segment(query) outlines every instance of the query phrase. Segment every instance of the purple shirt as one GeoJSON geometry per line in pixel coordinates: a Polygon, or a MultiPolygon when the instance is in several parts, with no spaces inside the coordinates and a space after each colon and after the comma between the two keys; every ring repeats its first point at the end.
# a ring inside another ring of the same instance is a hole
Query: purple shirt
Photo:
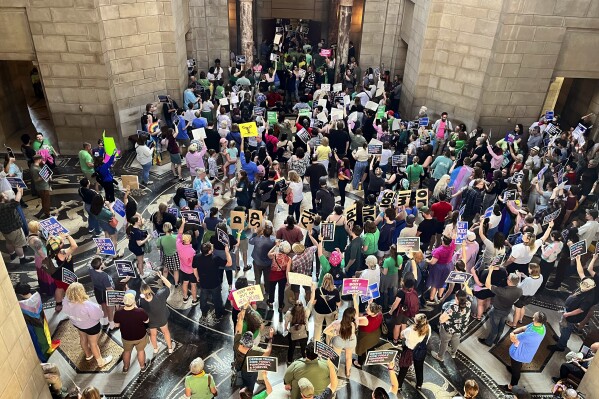
{"type": "Polygon", "coordinates": [[[88,329],[97,325],[103,316],[103,312],[101,306],[98,304],[87,300],[80,304],[76,303],[70,303],[66,296],[63,300],[63,312],[68,315],[73,325],[80,329],[88,329]]]}
{"type": "Polygon", "coordinates": [[[437,264],[441,264],[444,265],[450,263],[453,254],[455,249],[455,243],[453,240],[449,246],[442,245],[436,248],[432,252],[432,257],[437,259],[437,264]]]}

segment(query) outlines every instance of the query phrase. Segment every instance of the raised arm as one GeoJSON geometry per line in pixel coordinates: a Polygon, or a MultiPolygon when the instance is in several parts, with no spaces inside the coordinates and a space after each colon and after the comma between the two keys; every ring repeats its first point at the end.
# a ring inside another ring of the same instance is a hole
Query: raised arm
{"type": "Polygon", "coordinates": [[[554,222],[553,220],[548,223],[548,226],[544,234],[541,238],[542,242],[546,242],[550,235],[553,227],[554,226],[554,222]]]}

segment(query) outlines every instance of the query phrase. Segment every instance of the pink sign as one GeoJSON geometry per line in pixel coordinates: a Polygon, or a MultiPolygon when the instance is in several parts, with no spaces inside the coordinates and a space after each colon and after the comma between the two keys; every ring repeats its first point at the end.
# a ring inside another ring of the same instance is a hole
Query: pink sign
{"type": "Polygon", "coordinates": [[[332,50],[330,49],[321,49],[319,53],[320,55],[321,56],[326,57],[330,57],[332,54],[332,50]]]}
{"type": "Polygon", "coordinates": [[[343,295],[349,294],[353,294],[368,295],[368,279],[352,278],[343,279],[343,283],[342,292],[343,295]]]}

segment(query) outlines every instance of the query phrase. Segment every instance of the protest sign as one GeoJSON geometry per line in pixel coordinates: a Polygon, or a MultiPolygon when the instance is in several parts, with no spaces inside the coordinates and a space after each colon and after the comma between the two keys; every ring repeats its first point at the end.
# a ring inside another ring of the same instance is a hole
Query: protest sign
{"type": "Polygon", "coordinates": [[[123,305],[123,301],[126,291],[106,290],[106,302],[108,306],[118,306],[123,305]]]}
{"type": "Polygon", "coordinates": [[[552,121],[554,118],[554,110],[547,110],[545,114],[545,118],[547,122],[552,121]]]}
{"type": "Polygon", "coordinates": [[[547,132],[549,136],[556,136],[560,134],[561,134],[561,129],[556,125],[552,123],[549,123],[545,129],[545,132],[547,132]]]}
{"type": "Polygon", "coordinates": [[[393,155],[392,158],[392,166],[395,167],[405,167],[407,164],[407,156],[404,154],[399,154],[397,155],[393,155]]]}
{"type": "Polygon", "coordinates": [[[192,133],[193,139],[197,140],[201,140],[199,141],[206,139],[206,135],[205,128],[201,127],[202,128],[194,129],[193,128],[192,133]]]}
{"type": "Polygon", "coordinates": [[[250,228],[254,228],[255,229],[261,227],[263,224],[263,215],[262,211],[258,210],[251,209],[247,212],[249,212],[248,224],[250,228]]]}
{"type": "MultiPolygon", "coordinates": [[[[264,114],[266,111],[266,109],[264,107],[256,106],[253,109],[253,114],[259,116],[264,116],[264,114]]],[[[248,123],[253,123],[251,122],[250,122],[248,123]]]]}
{"type": "Polygon", "coordinates": [[[362,208],[362,219],[364,223],[368,221],[374,221],[376,218],[376,207],[372,205],[364,205],[362,208]]]}
{"type": "Polygon", "coordinates": [[[397,206],[408,206],[410,201],[412,191],[408,190],[401,190],[403,191],[398,191],[395,193],[397,204],[397,206]]]}
{"type": "Polygon", "coordinates": [[[522,182],[524,178],[524,173],[522,172],[518,172],[513,175],[512,180],[514,184],[517,184],[522,182]]]}
{"type": "Polygon", "coordinates": [[[289,284],[299,285],[306,286],[311,286],[312,284],[312,277],[301,273],[292,272],[288,272],[288,279],[289,284]]]}
{"type": "Polygon", "coordinates": [[[47,182],[50,180],[53,173],[51,169],[49,168],[47,164],[40,170],[39,175],[43,180],[47,182]]]}
{"type": "Polygon", "coordinates": [[[383,208],[387,208],[393,206],[394,204],[395,192],[391,190],[384,190],[382,194],[380,200],[379,207],[383,208]]]}
{"type": "Polygon", "coordinates": [[[122,175],[121,178],[123,188],[127,188],[128,187],[132,190],[139,190],[139,180],[137,175],[122,175]]]}
{"type": "Polygon", "coordinates": [[[548,168],[548,166],[546,165],[538,172],[537,176],[537,180],[541,180],[543,177],[548,168]]]}
{"type": "Polygon", "coordinates": [[[377,84],[377,88],[375,94],[376,97],[380,96],[384,93],[384,89],[385,81],[383,80],[379,80],[377,84]]]}
{"type": "Polygon", "coordinates": [[[323,241],[334,241],[335,231],[335,227],[336,227],[334,223],[326,222],[320,224],[321,227],[320,232],[322,236],[323,241]]]}
{"type": "Polygon", "coordinates": [[[330,360],[334,364],[337,369],[338,367],[340,358],[338,354],[334,350],[334,349],[323,342],[319,341],[320,340],[315,340],[315,351],[317,355],[326,360],[330,360]]]}
{"type": "Polygon", "coordinates": [[[191,223],[200,224],[204,221],[201,219],[199,211],[195,210],[188,210],[186,211],[181,211],[181,216],[183,220],[187,223],[191,223]]]}
{"type": "Polygon", "coordinates": [[[278,54],[272,53],[270,55],[270,61],[275,62],[279,62],[280,60],[280,56],[278,54]]]}
{"type": "MultiPolygon", "coordinates": [[[[279,45],[281,42],[283,35],[280,33],[276,33],[274,37],[273,43],[277,45],[279,45]]],[[[271,53],[271,57],[272,59],[272,55],[271,53]]],[[[290,27],[289,25],[288,27],[290,27]]]]}
{"type": "Polygon", "coordinates": [[[483,219],[484,218],[489,218],[491,217],[493,213],[494,205],[490,205],[485,211],[483,219]]]}
{"type": "Polygon", "coordinates": [[[509,190],[504,192],[504,201],[513,200],[515,200],[517,195],[517,194],[516,190],[509,190]]]}
{"type": "Polygon", "coordinates": [[[372,101],[368,101],[366,105],[365,104],[365,108],[370,110],[374,112],[376,112],[378,108],[378,103],[372,101]]]}
{"type": "Polygon", "coordinates": [[[113,256],[117,255],[116,254],[116,249],[114,244],[110,238],[93,238],[94,242],[95,242],[98,249],[98,253],[101,254],[113,256]]]}
{"type": "Polygon", "coordinates": [[[105,131],[103,131],[102,136],[102,138],[104,146],[106,156],[110,157],[117,149],[116,143],[114,138],[106,135],[105,131]]]}
{"type": "Polygon", "coordinates": [[[5,147],[9,156],[9,158],[17,159],[16,158],[16,157],[11,147],[6,146],[6,144],[4,144],[5,147]]]}
{"type": "Polygon", "coordinates": [[[368,147],[368,154],[371,155],[378,155],[382,154],[383,145],[371,144],[369,144],[368,147]]]}
{"type": "Polygon", "coordinates": [[[345,106],[349,106],[351,103],[351,99],[349,95],[344,95],[343,98],[343,103],[345,106]]]}
{"type": "Polygon", "coordinates": [[[579,123],[572,133],[572,135],[575,139],[580,140],[581,136],[582,138],[587,129],[585,126],[579,123]]]}
{"type": "Polygon", "coordinates": [[[357,219],[357,206],[355,202],[347,208],[345,209],[345,213],[347,221],[349,222],[353,222],[355,223],[357,219]]]}
{"type": "Polygon", "coordinates": [[[247,372],[257,372],[264,371],[273,372],[277,372],[278,368],[278,360],[276,357],[264,356],[247,356],[247,372]]]}
{"type": "Polygon", "coordinates": [[[312,225],[314,221],[316,214],[309,211],[310,210],[304,209],[301,214],[300,217],[299,224],[301,228],[307,229],[311,228],[312,225]]]}
{"type": "Polygon", "coordinates": [[[115,264],[118,277],[124,278],[127,277],[135,277],[136,273],[135,268],[132,261],[124,260],[115,260],[115,264]]]}
{"type": "Polygon", "coordinates": [[[569,247],[570,251],[570,256],[571,258],[575,258],[577,256],[581,256],[587,253],[587,249],[586,240],[582,240],[577,242],[569,247]]]}
{"type": "Polygon", "coordinates": [[[219,99],[219,105],[222,106],[226,106],[230,103],[229,102],[227,98],[228,97],[224,97],[219,99]]]}
{"type": "Polygon", "coordinates": [[[236,57],[235,59],[237,64],[245,64],[246,62],[246,56],[244,55],[236,55],[236,57]]]}
{"type": "Polygon", "coordinates": [[[367,302],[372,299],[376,299],[380,297],[380,294],[379,287],[378,283],[374,283],[368,286],[368,293],[365,295],[361,296],[361,302],[363,303],[367,302]]]}
{"type": "Polygon", "coordinates": [[[240,231],[244,230],[246,216],[244,211],[231,211],[230,214],[230,227],[235,230],[240,231]]]}
{"type": "Polygon", "coordinates": [[[429,122],[429,118],[427,117],[422,117],[424,118],[419,118],[418,125],[420,127],[424,126],[424,127],[428,126],[429,122]]]}
{"type": "Polygon", "coordinates": [[[198,197],[197,191],[193,188],[184,188],[184,195],[187,200],[192,199],[197,199],[198,197]]]}
{"type": "Polygon", "coordinates": [[[397,253],[404,253],[412,251],[415,252],[420,251],[420,237],[398,237],[397,242],[397,253]]]}
{"type": "Polygon", "coordinates": [[[460,244],[467,239],[468,227],[468,222],[464,221],[458,221],[457,224],[457,236],[455,242],[456,244],[460,244]]]}
{"type": "Polygon", "coordinates": [[[267,114],[267,119],[269,124],[276,124],[278,121],[278,116],[277,112],[272,111],[268,111],[267,114]]]}
{"type": "Polygon", "coordinates": [[[376,114],[376,119],[381,120],[385,119],[386,112],[386,107],[383,105],[382,105],[378,107],[376,114]]]}
{"type": "Polygon", "coordinates": [[[240,130],[241,136],[245,138],[258,136],[258,131],[257,126],[255,122],[247,122],[249,123],[244,123],[238,124],[240,130]]]}
{"type": "Polygon", "coordinates": [[[302,142],[306,143],[308,142],[310,138],[310,134],[309,133],[306,129],[302,128],[301,130],[297,132],[297,136],[302,142]]]}
{"type": "Polygon", "coordinates": [[[342,83],[336,83],[332,85],[333,89],[333,92],[335,92],[337,93],[342,91],[343,90],[342,87],[342,83]]]}
{"type": "Polygon", "coordinates": [[[326,116],[325,112],[319,112],[316,116],[318,121],[322,122],[326,124],[328,121],[327,114],[326,116]]]}
{"type": "Polygon", "coordinates": [[[218,241],[225,246],[229,246],[229,236],[227,232],[217,227],[216,229],[216,233],[218,241]]]}
{"type": "Polygon", "coordinates": [[[310,117],[311,115],[311,110],[306,108],[305,108],[298,110],[298,115],[301,116],[305,116],[310,117]]]}
{"type": "Polygon", "coordinates": [[[233,296],[235,300],[236,306],[240,307],[253,302],[258,302],[263,300],[263,294],[260,285],[253,285],[241,289],[233,291],[233,296]]]}
{"type": "Polygon", "coordinates": [[[343,295],[352,294],[368,295],[368,279],[354,278],[343,278],[342,293],[343,295]]]}
{"type": "Polygon", "coordinates": [[[395,132],[396,131],[400,130],[402,125],[401,123],[401,119],[393,119],[391,126],[391,130],[395,132]]]}
{"type": "Polygon", "coordinates": [[[332,54],[332,49],[320,49],[319,54],[320,56],[325,57],[330,57],[332,54]]]}
{"type": "Polygon", "coordinates": [[[179,210],[178,208],[170,207],[168,208],[167,209],[167,213],[171,214],[178,218],[179,216],[179,210]]]}
{"type": "Polygon", "coordinates": [[[395,360],[395,359],[399,351],[393,350],[372,350],[367,352],[367,356],[364,365],[387,365],[395,360]]]}
{"type": "Polygon", "coordinates": [[[126,222],[126,212],[125,205],[121,200],[117,198],[113,204],[113,210],[116,218],[118,222],[117,226],[117,230],[120,230],[125,226],[126,222]]]}
{"type": "MultiPolygon", "coordinates": [[[[329,84],[322,83],[321,86],[321,90],[325,92],[330,92],[331,90],[331,85],[329,84]]],[[[320,99],[319,101],[319,106],[320,104],[320,99]]],[[[326,102],[325,105],[326,107],[326,102]]]]}
{"type": "Polygon", "coordinates": [[[50,218],[40,221],[40,229],[42,230],[42,234],[47,238],[51,236],[58,236],[61,234],[68,234],[69,232],[62,224],[57,221],[55,217],[50,217],[50,218]]]}
{"type": "Polygon", "coordinates": [[[462,284],[467,282],[472,276],[470,273],[454,271],[451,271],[445,282],[448,283],[462,284]]]}
{"type": "Polygon", "coordinates": [[[343,119],[343,109],[333,108],[331,110],[331,121],[343,119]]]}
{"type": "Polygon", "coordinates": [[[567,241],[569,234],[569,229],[567,228],[561,231],[561,236],[564,241],[567,241]]]}
{"type": "Polygon", "coordinates": [[[64,267],[61,268],[62,272],[61,281],[66,284],[71,284],[78,281],[78,277],[77,276],[74,272],[64,267]]]}
{"type": "Polygon", "coordinates": [[[25,189],[27,188],[27,186],[23,180],[22,178],[17,177],[13,177],[7,176],[6,179],[9,183],[12,188],[20,188],[18,187],[25,189]]]}
{"type": "Polygon", "coordinates": [[[418,205],[420,202],[423,206],[428,204],[428,189],[418,189],[420,190],[416,190],[415,195],[416,204],[418,205]]]}
{"type": "Polygon", "coordinates": [[[543,225],[545,225],[554,220],[559,216],[562,210],[561,208],[547,215],[543,218],[543,225]]]}

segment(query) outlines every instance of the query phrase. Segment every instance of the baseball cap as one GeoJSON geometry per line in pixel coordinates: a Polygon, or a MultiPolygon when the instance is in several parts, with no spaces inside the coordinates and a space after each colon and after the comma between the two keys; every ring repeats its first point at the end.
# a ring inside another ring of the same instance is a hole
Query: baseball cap
{"type": "Polygon", "coordinates": [[[472,242],[476,240],[476,234],[474,232],[470,231],[468,231],[467,234],[467,240],[472,242]]]}
{"type": "Polygon", "coordinates": [[[580,289],[582,292],[586,292],[591,290],[591,289],[595,288],[595,283],[593,279],[589,278],[586,278],[582,280],[580,284],[580,289]]]}
{"type": "Polygon", "coordinates": [[[131,293],[126,293],[123,298],[123,303],[126,307],[130,307],[134,305],[135,303],[135,296],[131,293]]]}
{"type": "Polygon", "coordinates": [[[430,213],[430,208],[427,206],[425,205],[420,208],[420,212],[427,214],[430,213]]]}
{"type": "Polygon", "coordinates": [[[539,152],[540,150],[541,149],[537,146],[535,146],[531,148],[531,151],[534,151],[539,152]]]}
{"type": "Polygon", "coordinates": [[[406,224],[409,226],[413,226],[414,222],[416,218],[415,216],[410,214],[411,215],[407,215],[406,220],[406,224]]]}
{"type": "Polygon", "coordinates": [[[310,398],[314,396],[314,387],[312,383],[306,378],[300,378],[298,381],[298,387],[300,390],[302,396],[310,398]]]}

